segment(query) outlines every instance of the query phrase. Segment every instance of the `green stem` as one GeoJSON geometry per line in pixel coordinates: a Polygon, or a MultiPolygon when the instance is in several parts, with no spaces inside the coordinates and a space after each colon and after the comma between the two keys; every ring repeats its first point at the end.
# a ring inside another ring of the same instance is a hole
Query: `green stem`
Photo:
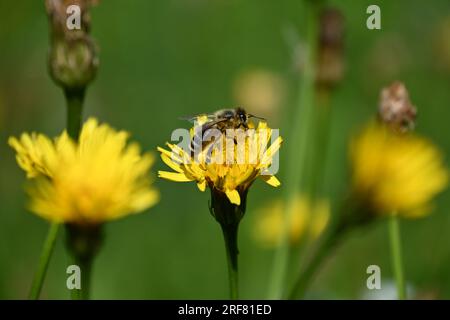
{"type": "MultiPolygon", "coordinates": [[[[69,136],[73,139],[77,141],[81,130],[82,115],[83,103],[84,99],[85,89],[75,90],[71,90],[65,89],[64,91],[66,99],[67,107],[67,131],[69,136]]],[[[84,297],[88,294],[89,290],[84,290],[84,277],[87,272],[90,279],[90,274],[91,264],[85,271],[85,266],[82,265],[81,261],[77,261],[80,259],[75,259],[75,264],[79,266],[81,270],[82,274],[82,289],[80,290],[75,289],[71,291],[71,296],[73,300],[88,299],[84,297]]]]}
{"type": "Polygon", "coordinates": [[[84,225],[66,224],[66,244],[68,251],[73,258],[73,264],[80,268],[81,288],[71,290],[71,295],[72,299],[77,300],[81,299],[86,300],[90,298],[91,274],[94,260],[101,247],[103,239],[102,225],[84,225]]]}
{"type": "Polygon", "coordinates": [[[73,289],[71,292],[71,296],[72,300],[89,300],[90,298],[91,274],[93,262],[93,257],[85,259],[77,256],[74,260],[74,264],[80,267],[81,273],[81,289],[73,289]]]}
{"type": "Polygon", "coordinates": [[[236,300],[238,299],[238,244],[237,240],[238,236],[238,230],[239,224],[245,213],[247,197],[247,189],[243,190],[239,193],[241,201],[241,205],[236,205],[231,203],[226,194],[211,187],[211,201],[209,204],[209,210],[212,215],[220,225],[222,230],[225,244],[227,259],[229,279],[230,293],[231,299],[236,300]]]}
{"type": "Polygon", "coordinates": [[[290,299],[303,298],[314,277],[328,255],[344,240],[348,233],[356,229],[370,225],[374,218],[373,214],[364,211],[366,202],[364,199],[357,199],[354,195],[350,195],[342,200],[340,207],[334,215],[334,219],[330,223],[326,231],[321,237],[309,260],[304,265],[295,281],[289,296],[290,299]]]}
{"type": "Polygon", "coordinates": [[[399,221],[397,215],[393,214],[389,219],[389,231],[391,254],[392,264],[395,278],[397,286],[398,298],[400,300],[406,299],[406,289],[404,277],[401,246],[399,221]]]}
{"type": "Polygon", "coordinates": [[[31,288],[29,295],[29,299],[35,300],[39,299],[40,294],[48,267],[49,263],[54,247],[57,237],[59,227],[59,223],[51,223],[50,227],[41,252],[41,256],[39,262],[38,269],[33,280],[31,288]]]}
{"type": "Polygon", "coordinates": [[[314,126],[314,135],[313,139],[315,143],[313,143],[308,153],[310,153],[310,162],[308,168],[309,173],[308,186],[306,191],[312,204],[315,202],[319,194],[323,191],[322,186],[324,178],[326,172],[325,168],[327,156],[331,115],[331,106],[329,100],[329,96],[331,92],[323,88],[316,88],[316,101],[317,99],[313,122],[314,126]]]}
{"type": "Polygon", "coordinates": [[[238,228],[238,224],[234,224],[232,225],[221,225],[223,233],[226,251],[228,266],[229,281],[230,293],[230,297],[233,301],[238,299],[238,249],[237,242],[238,228]]]}
{"type": "MultiPolygon", "coordinates": [[[[306,55],[306,59],[304,72],[300,86],[300,93],[298,107],[294,110],[292,119],[295,119],[290,135],[291,141],[287,157],[287,172],[290,173],[286,176],[285,187],[285,202],[286,207],[283,230],[287,231],[294,207],[295,198],[299,190],[300,184],[305,175],[305,166],[307,158],[308,143],[310,140],[309,135],[311,131],[314,103],[314,86],[316,70],[316,55],[318,39],[318,18],[319,6],[317,1],[310,1],[305,1],[307,22],[306,55]]],[[[283,288],[289,263],[289,244],[287,232],[283,232],[281,242],[275,253],[271,281],[269,285],[269,299],[281,299],[283,294],[283,288]]]]}
{"type": "Polygon", "coordinates": [[[327,233],[326,233],[322,239],[313,255],[309,261],[306,265],[303,271],[297,279],[293,286],[288,298],[290,299],[303,298],[307,289],[314,278],[315,275],[325,259],[333,248],[335,248],[339,240],[342,230],[336,229],[332,229],[327,233]]]}
{"type": "Polygon", "coordinates": [[[65,95],[67,104],[67,131],[70,137],[77,141],[81,128],[82,114],[83,104],[85,93],[85,89],[73,90],[66,90],[64,91],[65,95]]]}

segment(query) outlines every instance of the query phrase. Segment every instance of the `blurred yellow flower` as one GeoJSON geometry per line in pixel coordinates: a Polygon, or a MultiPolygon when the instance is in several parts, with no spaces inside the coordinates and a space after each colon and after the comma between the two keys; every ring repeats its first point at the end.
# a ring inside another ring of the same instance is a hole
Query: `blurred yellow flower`
{"type": "MultiPolygon", "coordinates": [[[[298,195],[295,199],[290,223],[288,225],[288,238],[291,244],[298,244],[306,237],[315,240],[323,231],[328,223],[330,215],[330,210],[328,201],[324,199],[320,199],[314,202],[306,195],[298,195]]],[[[269,247],[276,247],[281,241],[284,228],[284,216],[286,211],[283,201],[277,199],[263,208],[259,209],[256,214],[257,218],[256,227],[254,230],[254,236],[256,240],[264,246],[269,247]]]]}
{"type": "Polygon", "coordinates": [[[395,214],[410,218],[424,215],[429,212],[429,205],[432,198],[446,187],[448,180],[448,172],[444,165],[440,151],[429,141],[424,138],[412,133],[398,134],[381,124],[372,122],[353,142],[350,149],[350,156],[352,164],[353,178],[353,187],[358,196],[370,202],[370,204],[377,213],[390,215],[395,214]]]}
{"type": "MultiPolygon", "coordinates": [[[[270,140],[272,133],[272,129],[268,128],[267,124],[261,121],[253,134],[246,136],[244,143],[245,153],[245,161],[239,162],[238,147],[235,145],[232,157],[233,161],[223,161],[227,157],[226,142],[223,143],[224,149],[214,148],[209,156],[207,147],[200,153],[198,158],[194,158],[190,153],[184,150],[179,146],[167,143],[169,150],[158,147],[162,160],[176,172],[158,171],[159,177],[169,180],[181,182],[192,181],[196,181],[199,190],[205,191],[207,185],[213,190],[225,194],[231,203],[239,206],[241,203],[241,199],[246,193],[248,189],[255,180],[260,177],[271,186],[278,187],[280,184],[279,180],[273,175],[263,172],[272,165],[273,157],[279,149],[282,142],[282,137],[277,137],[270,147],[266,148],[267,144],[270,140]],[[255,146],[258,148],[254,149],[250,146],[255,146]],[[256,155],[251,152],[255,151],[256,155]]],[[[253,127],[252,123],[248,126],[253,127]]]]}
{"type": "Polygon", "coordinates": [[[285,95],[286,87],[284,80],[281,76],[269,70],[257,68],[243,71],[236,78],[233,85],[233,95],[237,105],[245,106],[247,111],[256,115],[272,119],[272,122],[280,113],[280,109],[282,106],[285,95]]]}
{"type": "Polygon", "coordinates": [[[21,134],[20,139],[11,136],[8,140],[9,145],[16,151],[16,159],[18,164],[26,173],[28,178],[34,178],[43,175],[48,177],[52,177],[51,164],[55,157],[55,145],[49,138],[44,135],[35,133],[34,132],[30,134],[26,133],[21,134]]]}
{"type": "Polygon", "coordinates": [[[91,118],[84,125],[81,131],[78,143],[74,141],[64,132],[53,141],[43,135],[31,134],[23,134],[20,140],[11,137],[9,143],[16,150],[18,163],[26,171],[28,176],[34,178],[29,190],[31,198],[30,210],[44,218],[52,221],[79,224],[84,225],[97,224],[124,216],[131,213],[142,211],[156,203],[159,197],[157,191],[151,187],[151,181],[148,176],[148,172],[155,159],[151,154],[142,154],[137,143],[127,144],[129,134],[124,131],[117,131],[105,124],[98,124],[96,119],[91,118]]]}

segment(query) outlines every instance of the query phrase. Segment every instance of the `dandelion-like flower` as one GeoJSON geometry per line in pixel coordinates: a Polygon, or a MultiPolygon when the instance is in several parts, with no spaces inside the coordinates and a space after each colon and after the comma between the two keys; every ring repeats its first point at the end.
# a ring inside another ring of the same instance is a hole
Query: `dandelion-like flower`
{"type": "Polygon", "coordinates": [[[51,221],[82,225],[94,225],[122,217],[129,214],[142,211],[156,203],[158,199],[158,192],[152,187],[148,172],[155,158],[149,153],[142,154],[137,143],[126,144],[130,134],[124,131],[117,131],[106,124],[99,124],[96,119],[91,118],[84,125],[81,131],[79,141],[74,141],[64,132],[54,140],[40,134],[22,134],[19,140],[13,137],[9,139],[10,146],[14,148],[19,166],[26,171],[28,177],[33,179],[28,191],[31,197],[30,209],[41,217],[51,221]]]}
{"type": "Polygon", "coordinates": [[[400,134],[384,124],[378,123],[372,123],[351,143],[350,155],[353,174],[353,187],[359,198],[367,200],[375,212],[382,214],[396,214],[406,217],[416,217],[428,213],[431,200],[446,187],[448,180],[448,172],[443,163],[441,152],[428,140],[411,132],[400,134]]]}
{"type": "Polygon", "coordinates": [[[403,269],[399,217],[408,218],[414,218],[423,216],[429,213],[433,198],[447,186],[448,180],[448,172],[443,162],[443,158],[440,151],[428,140],[412,132],[415,126],[415,121],[417,110],[410,100],[408,91],[403,83],[395,82],[381,91],[378,115],[378,122],[369,124],[353,142],[351,146],[351,157],[353,173],[353,199],[358,203],[356,212],[362,210],[367,214],[350,215],[350,220],[344,219],[340,226],[345,229],[345,220],[359,223],[372,220],[375,215],[388,216],[389,235],[392,265],[397,285],[398,299],[406,299],[406,289],[403,269]]]}
{"type": "MultiPolygon", "coordinates": [[[[278,179],[266,170],[271,166],[273,157],[279,149],[282,142],[282,137],[277,137],[273,143],[267,148],[267,144],[271,137],[272,131],[265,122],[259,122],[257,129],[250,134],[246,136],[241,149],[235,143],[231,156],[233,161],[224,161],[227,156],[226,143],[221,144],[223,148],[214,148],[211,155],[208,157],[207,149],[202,151],[197,158],[193,157],[190,152],[183,149],[179,146],[168,143],[169,150],[158,147],[162,160],[175,172],[161,171],[158,172],[159,177],[172,181],[183,182],[195,181],[200,191],[205,191],[207,186],[214,192],[224,194],[232,204],[241,205],[242,201],[253,182],[259,177],[271,186],[277,187],[281,184],[278,179]],[[242,162],[239,162],[239,150],[242,150],[242,162]]],[[[229,143],[230,139],[224,136],[229,143]]]]}
{"type": "Polygon", "coordinates": [[[200,191],[205,191],[208,186],[211,192],[210,212],[221,226],[223,232],[227,253],[231,298],[236,299],[238,295],[238,258],[237,236],[239,224],[245,213],[248,189],[259,176],[271,186],[278,187],[280,183],[271,170],[276,155],[282,142],[282,138],[277,136],[269,147],[268,145],[273,135],[273,130],[269,128],[265,121],[260,121],[256,129],[253,123],[247,122],[238,129],[232,128],[221,132],[212,143],[204,145],[202,140],[201,142],[195,141],[200,131],[203,140],[204,139],[203,124],[208,120],[203,117],[198,117],[196,126],[191,129],[190,138],[192,142],[190,148],[183,148],[177,145],[167,144],[170,150],[158,148],[162,159],[174,172],[158,171],[159,177],[169,180],[182,182],[195,181],[200,191]],[[195,145],[201,146],[200,150],[193,150],[195,145]]]}
{"type": "Polygon", "coordinates": [[[328,223],[330,215],[330,210],[328,201],[324,199],[319,199],[313,202],[308,196],[301,194],[296,197],[294,201],[292,213],[286,231],[285,230],[285,206],[283,201],[278,199],[261,208],[257,213],[258,217],[254,231],[254,235],[256,240],[263,245],[270,248],[278,245],[283,237],[283,232],[288,232],[288,240],[293,245],[297,245],[304,239],[308,238],[312,240],[316,239],[321,235],[328,223]]]}

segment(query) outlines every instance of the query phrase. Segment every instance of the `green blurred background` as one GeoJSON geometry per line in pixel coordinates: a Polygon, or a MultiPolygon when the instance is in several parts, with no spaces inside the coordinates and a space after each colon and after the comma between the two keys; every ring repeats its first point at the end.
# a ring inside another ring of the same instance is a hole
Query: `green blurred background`
{"type": "MultiPolygon", "coordinates": [[[[286,141],[284,148],[295,141],[288,134],[298,92],[298,72],[294,66],[299,52],[296,42],[302,40],[305,19],[299,0],[153,0],[105,0],[92,10],[92,32],[101,50],[99,75],[89,89],[86,100],[85,117],[92,115],[119,128],[131,131],[133,136],[146,150],[153,150],[168,140],[173,129],[188,125],[178,117],[248,103],[254,112],[267,117],[272,127],[279,127],[286,141]]],[[[347,146],[349,135],[374,115],[380,89],[394,80],[404,81],[419,112],[418,131],[432,139],[449,155],[450,151],[449,121],[450,117],[450,2],[446,0],[358,1],[329,1],[341,10],[346,20],[346,77],[332,98],[332,126],[325,178],[324,192],[335,204],[347,186],[347,146]],[[382,14],[382,30],[368,30],[366,9],[369,4],[379,4],[382,14]]],[[[107,224],[105,243],[95,265],[92,297],[99,299],[211,299],[229,297],[225,255],[219,226],[209,214],[207,206],[209,195],[200,193],[192,182],[184,184],[157,180],[156,185],[162,195],[160,203],[149,211],[107,224]]],[[[26,131],[40,131],[52,136],[64,129],[65,109],[63,94],[52,82],[47,72],[48,29],[43,0],[16,1],[0,0],[0,299],[25,299],[49,224],[26,211],[25,176],[15,163],[13,151],[6,145],[7,137],[26,131]]],[[[408,283],[420,298],[450,298],[450,193],[446,191],[438,197],[434,213],[425,219],[402,222],[405,269],[408,283]]],[[[366,269],[369,264],[380,265],[383,279],[387,283],[392,280],[386,224],[381,222],[366,230],[354,233],[329,259],[311,289],[311,296],[323,298],[365,298],[366,269]]],[[[258,181],[250,191],[247,215],[241,224],[240,241],[241,298],[265,298],[272,265],[273,251],[262,248],[252,237],[259,208],[282,194],[282,189],[274,189],[258,181]]],[[[64,249],[64,238],[61,232],[42,295],[51,299],[69,299],[65,270],[70,261],[64,249]]],[[[282,149],[279,178],[286,176],[282,149]]],[[[159,160],[153,170],[165,168],[159,160]]]]}

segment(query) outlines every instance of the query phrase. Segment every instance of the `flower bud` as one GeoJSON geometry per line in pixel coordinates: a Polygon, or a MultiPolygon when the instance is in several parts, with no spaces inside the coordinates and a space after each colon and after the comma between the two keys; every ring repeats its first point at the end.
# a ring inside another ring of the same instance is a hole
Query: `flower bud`
{"type": "Polygon", "coordinates": [[[95,77],[99,62],[95,43],[89,34],[90,26],[89,8],[97,1],[87,0],[47,0],[46,5],[50,26],[50,38],[49,67],[50,73],[54,81],[60,86],[69,91],[81,90],[85,88],[95,77]],[[67,20],[69,16],[66,9],[73,4],[80,8],[80,28],[69,29],[67,25],[67,20]]]}
{"type": "Polygon", "coordinates": [[[409,131],[414,129],[417,112],[415,106],[413,106],[410,100],[408,91],[402,82],[395,82],[388,87],[382,89],[380,96],[379,110],[378,112],[380,121],[389,126],[396,131],[403,132],[409,131]]]}
{"type": "Polygon", "coordinates": [[[344,72],[343,51],[344,27],[344,18],[338,9],[328,8],[321,13],[319,27],[320,28],[319,33],[318,56],[317,65],[318,67],[316,81],[316,85],[323,87],[334,87],[343,77],[344,72]]]}

